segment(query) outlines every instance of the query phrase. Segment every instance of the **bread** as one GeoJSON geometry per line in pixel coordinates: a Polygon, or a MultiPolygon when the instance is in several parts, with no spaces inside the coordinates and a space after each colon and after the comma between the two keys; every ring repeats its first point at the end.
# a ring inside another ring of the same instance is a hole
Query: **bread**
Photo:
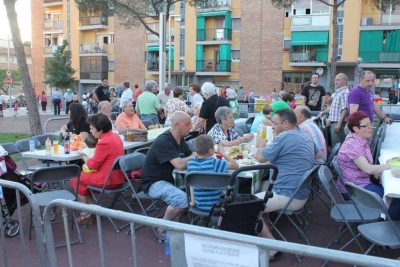
{"type": "Polygon", "coordinates": [[[236,157],[239,152],[239,147],[237,146],[233,146],[229,148],[229,152],[228,152],[230,157],[236,157]]]}

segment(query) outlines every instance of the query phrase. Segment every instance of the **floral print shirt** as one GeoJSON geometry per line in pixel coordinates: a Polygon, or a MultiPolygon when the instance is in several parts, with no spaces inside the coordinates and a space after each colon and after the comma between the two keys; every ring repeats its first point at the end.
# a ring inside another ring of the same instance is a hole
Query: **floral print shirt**
{"type": "Polygon", "coordinates": [[[228,136],[226,136],[220,124],[215,124],[212,129],[207,134],[214,138],[214,143],[217,144],[223,140],[233,141],[234,140],[238,138],[239,136],[235,131],[233,128],[229,128],[227,132],[228,132],[228,136]]]}
{"type": "Polygon", "coordinates": [[[186,104],[186,103],[178,98],[172,98],[167,101],[165,107],[165,114],[167,118],[166,121],[166,123],[170,125],[170,119],[172,115],[175,111],[182,111],[187,113],[190,109],[186,104]]]}

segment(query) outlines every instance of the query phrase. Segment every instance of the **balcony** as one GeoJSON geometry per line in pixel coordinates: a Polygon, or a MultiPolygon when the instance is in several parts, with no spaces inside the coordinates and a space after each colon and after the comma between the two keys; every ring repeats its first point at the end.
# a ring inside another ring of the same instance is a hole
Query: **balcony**
{"type": "MultiPolygon", "coordinates": [[[[151,44],[157,44],[158,46],[159,42],[159,37],[153,34],[149,33],[150,34],[146,34],[146,43],[151,44]]],[[[166,36],[166,42],[167,46],[169,43],[169,39],[168,37],[169,35],[167,31],[166,36]]],[[[173,45],[174,41],[174,36],[171,36],[170,42],[171,41],[173,45]]]]}
{"type": "Polygon", "coordinates": [[[101,81],[103,78],[107,78],[108,80],[108,72],[87,72],[82,72],[81,70],[80,75],[80,82],[83,83],[101,83],[101,81]]]}
{"type": "Polygon", "coordinates": [[[201,13],[217,11],[232,11],[231,2],[231,0],[209,0],[205,1],[198,1],[196,12],[201,13]]]}
{"type": "Polygon", "coordinates": [[[45,57],[53,57],[53,53],[55,53],[58,47],[59,46],[47,46],[49,47],[44,47],[44,53],[45,57]]]}
{"type": "Polygon", "coordinates": [[[366,52],[360,51],[359,53],[359,57],[362,57],[363,61],[363,65],[365,63],[396,63],[397,67],[400,62],[400,52],[366,52]]]}
{"type": "Polygon", "coordinates": [[[63,5],[63,0],[44,0],[43,3],[43,7],[47,7],[54,6],[63,5]]]}
{"type": "MultiPolygon", "coordinates": [[[[159,61],[157,60],[148,60],[146,61],[147,65],[147,70],[149,74],[158,74],[159,70],[159,61]]],[[[174,60],[171,60],[171,64],[169,64],[169,60],[166,60],[166,69],[168,72],[170,66],[172,71],[173,69],[174,71],[174,60]]]]}
{"type": "Polygon", "coordinates": [[[295,46],[291,48],[290,57],[290,61],[289,65],[292,66],[323,66],[326,64],[324,63],[328,61],[328,49],[325,48],[327,47],[315,46],[295,46]]]}
{"type": "Polygon", "coordinates": [[[230,76],[231,74],[231,61],[229,60],[217,60],[211,59],[213,60],[197,60],[196,63],[196,75],[211,76],[230,76]]]}
{"type": "Polygon", "coordinates": [[[95,55],[102,56],[107,56],[108,52],[108,45],[106,44],[101,44],[96,43],[92,44],[81,44],[80,47],[80,56],[97,56],[95,55]]]}
{"type": "Polygon", "coordinates": [[[292,16],[291,19],[291,31],[306,31],[325,30],[329,30],[329,26],[331,22],[330,15],[331,14],[316,14],[312,15],[302,15],[292,16]]]}
{"type": "Polygon", "coordinates": [[[105,16],[91,16],[89,17],[80,17],[79,20],[80,25],[78,29],[83,31],[86,30],[95,30],[108,29],[108,18],[105,16]]]}
{"type": "Polygon", "coordinates": [[[227,28],[218,29],[212,28],[210,29],[197,29],[197,42],[201,42],[201,44],[216,44],[227,43],[231,43],[232,37],[232,30],[227,28]]]}
{"type": "Polygon", "coordinates": [[[392,27],[389,26],[393,26],[393,29],[398,29],[398,25],[400,25],[400,12],[384,13],[376,12],[378,13],[362,13],[361,16],[360,26],[363,28],[367,29],[371,29],[371,25],[374,30],[378,27],[376,26],[382,26],[382,29],[387,29],[392,27]]]}
{"type": "Polygon", "coordinates": [[[57,19],[53,20],[44,20],[43,25],[43,30],[44,34],[61,33],[63,33],[63,19],[57,19]]]}

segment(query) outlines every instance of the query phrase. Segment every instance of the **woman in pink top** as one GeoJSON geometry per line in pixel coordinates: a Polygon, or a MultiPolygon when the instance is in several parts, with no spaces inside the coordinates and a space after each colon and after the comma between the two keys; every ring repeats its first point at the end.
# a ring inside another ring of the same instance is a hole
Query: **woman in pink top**
{"type": "MultiPolygon", "coordinates": [[[[390,164],[374,165],[373,163],[373,159],[367,139],[371,138],[373,133],[372,129],[373,127],[368,115],[361,111],[357,111],[349,116],[347,124],[351,132],[347,136],[339,151],[337,159],[339,167],[340,167],[343,173],[343,177],[345,181],[354,183],[354,184],[377,194],[382,198],[384,194],[384,190],[381,183],[380,179],[382,171],[390,169],[390,164]]],[[[399,220],[400,218],[400,199],[393,199],[392,203],[389,209],[389,213],[392,219],[399,220]]],[[[349,198],[344,188],[344,186],[338,179],[338,187],[345,199],[349,198]]]]}

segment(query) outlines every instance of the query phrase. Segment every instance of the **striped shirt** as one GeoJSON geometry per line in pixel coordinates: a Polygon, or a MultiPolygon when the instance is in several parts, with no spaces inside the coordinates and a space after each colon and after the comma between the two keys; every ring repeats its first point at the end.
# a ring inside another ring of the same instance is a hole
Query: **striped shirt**
{"type": "Polygon", "coordinates": [[[348,108],[348,96],[350,91],[349,90],[347,86],[345,86],[338,89],[336,89],[334,97],[331,106],[329,116],[329,120],[332,122],[337,122],[340,120],[341,114],[344,109],[348,108]]]}
{"type": "MultiPolygon", "coordinates": [[[[211,158],[198,159],[197,157],[194,157],[190,159],[189,158],[187,170],[189,172],[214,172],[223,173],[227,171],[228,163],[227,161],[211,158]]],[[[201,189],[194,186],[194,192],[195,204],[197,208],[205,210],[211,210],[213,206],[217,203],[219,198],[222,193],[222,191],[218,189],[216,190],[201,189]]]]}
{"type": "Polygon", "coordinates": [[[316,157],[315,159],[315,163],[318,164],[323,164],[326,162],[327,154],[327,148],[325,139],[323,134],[316,124],[314,123],[314,119],[308,119],[299,125],[299,128],[305,133],[309,136],[310,136],[314,143],[314,145],[316,149],[316,155],[322,153],[322,157],[317,159],[316,157]]]}

